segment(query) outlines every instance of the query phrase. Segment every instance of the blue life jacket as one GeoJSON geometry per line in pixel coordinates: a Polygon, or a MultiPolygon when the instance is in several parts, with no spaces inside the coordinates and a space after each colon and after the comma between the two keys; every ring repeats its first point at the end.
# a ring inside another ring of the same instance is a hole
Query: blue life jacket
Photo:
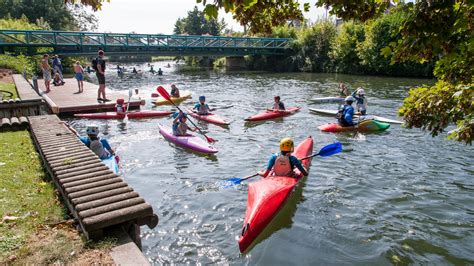
{"type": "Polygon", "coordinates": [[[353,118],[354,112],[354,108],[350,105],[344,105],[343,107],[339,109],[337,116],[338,121],[340,125],[345,126],[353,126],[354,124],[352,120],[353,118]]]}

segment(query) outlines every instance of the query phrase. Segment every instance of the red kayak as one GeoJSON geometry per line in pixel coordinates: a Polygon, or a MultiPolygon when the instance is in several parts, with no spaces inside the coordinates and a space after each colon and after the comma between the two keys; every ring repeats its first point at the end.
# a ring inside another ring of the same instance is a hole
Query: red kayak
{"type": "Polygon", "coordinates": [[[231,124],[229,122],[225,121],[225,119],[213,113],[209,113],[206,115],[200,115],[196,113],[192,110],[188,109],[188,114],[194,118],[200,120],[204,121],[218,125],[227,125],[231,124]]]}
{"type": "MultiPolygon", "coordinates": [[[[280,176],[269,176],[258,181],[248,184],[248,199],[243,228],[239,241],[239,247],[241,254],[245,251],[266,227],[282,207],[291,193],[302,177],[300,171],[296,169],[294,172],[296,177],[280,176]]],[[[312,154],[313,146],[313,139],[309,136],[297,146],[293,155],[299,158],[303,158],[312,154]]],[[[302,162],[306,169],[310,169],[311,157],[302,162]]]]}
{"type": "Polygon", "coordinates": [[[301,109],[299,108],[301,107],[290,107],[289,109],[276,111],[268,110],[262,113],[257,114],[249,117],[244,120],[248,121],[260,121],[277,118],[286,116],[294,113],[301,109]]]}
{"type": "MultiPolygon", "coordinates": [[[[169,111],[165,111],[145,110],[141,110],[137,111],[132,111],[127,114],[128,118],[131,119],[149,118],[154,117],[160,117],[167,116],[173,113],[174,112],[169,111]]],[[[92,119],[121,119],[125,118],[125,114],[121,113],[113,112],[104,112],[102,113],[94,113],[74,114],[75,118],[76,117],[92,119]]]]}

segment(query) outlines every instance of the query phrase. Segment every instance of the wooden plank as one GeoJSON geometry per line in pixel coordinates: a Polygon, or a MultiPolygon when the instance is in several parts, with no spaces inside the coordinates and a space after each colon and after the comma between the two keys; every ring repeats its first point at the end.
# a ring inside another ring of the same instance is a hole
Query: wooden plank
{"type": "MultiPolygon", "coordinates": [[[[78,90],[77,81],[72,78],[67,78],[64,85],[60,86],[55,86],[51,85],[49,93],[44,93],[45,89],[44,80],[38,80],[39,88],[42,95],[52,112],[56,114],[98,111],[102,110],[105,111],[109,111],[113,110],[117,99],[120,98],[128,99],[128,91],[113,91],[106,88],[106,97],[112,101],[105,103],[99,103],[97,100],[97,92],[99,86],[88,82],[84,81],[84,93],[76,93],[78,90]]],[[[144,100],[132,96],[129,109],[136,109],[140,107],[140,105],[145,104],[144,100]]]]}

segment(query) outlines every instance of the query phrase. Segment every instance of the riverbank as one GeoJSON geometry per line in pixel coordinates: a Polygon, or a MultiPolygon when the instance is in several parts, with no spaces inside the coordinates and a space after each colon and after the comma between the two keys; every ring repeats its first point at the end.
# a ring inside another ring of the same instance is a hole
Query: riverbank
{"type": "Polygon", "coordinates": [[[0,143],[1,147],[0,158],[0,197],[1,201],[0,208],[0,264],[31,264],[72,263],[84,264],[99,263],[114,263],[109,253],[115,242],[114,240],[107,239],[97,243],[85,242],[77,230],[73,221],[68,215],[67,209],[63,206],[53,185],[43,170],[41,162],[32,142],[28,131],[0,132],[0,143]]]}

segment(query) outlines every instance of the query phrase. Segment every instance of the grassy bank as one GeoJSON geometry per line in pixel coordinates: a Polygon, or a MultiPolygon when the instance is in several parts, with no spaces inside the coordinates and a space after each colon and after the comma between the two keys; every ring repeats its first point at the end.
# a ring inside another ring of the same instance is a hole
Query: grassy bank
{"type": "MultiPolygon", "coordinates": [[[[18,98],[18,94],[14,84],[0,81],[0,94],[3,90],[3,92],[8,92],[3,95],[3,99],[8,99],[12,98],[13,99],[18,98]],[[11,95],[13,96],[9,96],[9,93],[13,94],[11,95]]],[[[2,100],[1,98],[0,100],[2,100]]]]}
{"type": "Polygon", "coordinates": [[[28,131],[19,131],[0,133],[0,256],[0,263],[31,264],[72,263],[111,262],[108,250],[111,246],[108,241],[91,246],[83,241],[75,228],[73,223],[59,199],[53,184],[49,180],[42,167],[40,158],[30,138],[28,131]],[[86,255],[91,253],[96,255],[86,255]]]}

